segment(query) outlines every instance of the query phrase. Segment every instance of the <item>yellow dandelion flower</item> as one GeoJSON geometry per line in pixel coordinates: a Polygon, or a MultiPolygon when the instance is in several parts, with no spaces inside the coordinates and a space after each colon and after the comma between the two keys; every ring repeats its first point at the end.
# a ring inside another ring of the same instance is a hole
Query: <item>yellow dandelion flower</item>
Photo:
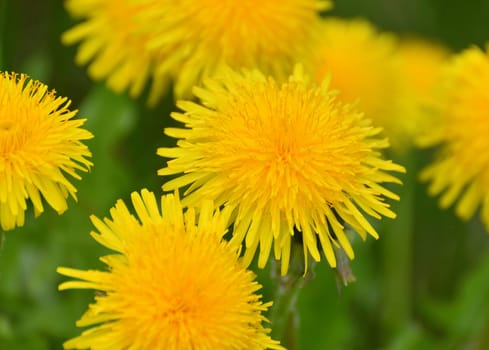
{"type": "Polygon", "coordinates": [[[148,17],[144,23],[155,32],[150,43],[150,48],[156,51],[163,59],[158,63],[157,71],[161,74],[171,74],[175,80],[175,93],[178,97],[190,95],[191,89],[198,82],[201,75],[213,75],[223,63],[235,67],[259,68],[271,74],[285,78],[292,68],[295,60],[303,51],[306,43],[312,38],[319,20],[319,11],[327,9],[331,6],[330,0],[248,0],[244,1],[224,0],[201,0],[161,1],[154,1],[153,11],[147,11],[148,17]]]}
{"type": "Polygon", "coordinates": [[[148,8],[145,1],[121,0],[69,0],[64,3],[70,15],[83,20],[78,24],[62,34],[62,42],[67,45],[80,43],[77,53],[76,62],[81,65],[89,65],[88,73],[93,80],[107,80],[108,87],[117,92],[128,90],[131,96],[135,97],[140,95],[148,80],[153,79],[151,96],[159,96],[166,85],[166,80],[161,77],[154,76],[153,72],[154,58],[146,49],[149,37],[141,32],[138,18],[139,14],[148,8]]]}
{"type": "Polygon", "coordinates": [[[63,346],[68,349],[83,349],[88,348],[101,350],[136,349],[166,349],[170,350],[191,349],[282,349],[278,342],[271,340],[268,334],[269,330],[261,325],[266,319],[260,314],[267,310],[271,303],[262,303],[261,296],[255,293],[262,287],[255,280],[255,274],[245,267],[239,257],[238,251],[222,238],[229,219],[229,213],[214,211],[211,201],[202,205],[197,220],[195,210],[189,209],[183,214],[179,199],[173,195],[163,196],[161,200],[161,212],[154,194],[144,189],[140,194],[135,192],[130,196],[138,218],[132,215],[120,199],[111,210],[112,219],[101,220],[95,217],[90,218],[98,232],[92,232],[93,239],[117,253],[100,258],[108,266],[108,271],[90,270],[86,271],[60,267],[57,272],[78,279],[61,284],[60,289],[96,289],[95,301],[76,324],[81,327],[92,326],[79,336],[68,341],[63,346]]]}
{"type": "Polygon", "coordinates": [[[475,211],[481,206],[481,218],[489,231],[489,154],[487,150],[489,146],[489,120],[488,116],[489,102],[489,54],[476,47],[472,47],[455,56],[446,69],[441,85],[442,92],[438,97],[439,114],[438,127],[433,129],[421,140],[423,145],[428,146],[436,145],[440,148],[437,158],[426,168],[421,173],[422,180],[430,181],[429,191],[430,195],[441,195],[440,204],[444,209],[457,202],[455,210],[458,216],[466,220],[472,217],[475,211]]]}
{"type": "Polygon", "coordinates": [[[291,70],[294,58],[301,54],[315,31],[320,11],[331,7],[330,0],[248,0],[244,1],[188,0],[177,1],[171,0],[90,0],[70,0],[65,3],[69,13],[84,20],[63,35],[63,42],[67,44],[81,42],[76,61],[81,64],[89,64],[89,74],[95,79],[108,79],[108,85],[118,92],[130,88],[132,96],[138,96],[150,76],[153,81],[153,88],[150,94],[150,103],[155,103],[165,90],[167,80],[174,80],[174,91],[177,96],[190,95],[191,87],[204,76],[218,71],[223,62],[233,66],[260,67],[268,72],[279,75],[291,70]]]}
{"type": "Polygon", "coordinates": [[[434,89],[440,78],[442,67],[449,57],[449,50],[440,44],[423,39],[410,38],[400,41],[398,49],[397,49],[401,59],[401,69],[404,73],[411,91],[419,98],[425,98],[432,95],[434,89]]]}
{"type": "Polygon", "coordinates": [[[399,112],[405,113],[402,118],[397,118],[398,122],[397,126],[398,130],[396,139],[402,138],[399,143],[412,145],[414,139],[418,137],[427,127],[428,122],[431,118],[431,114],[429,106],[433,104],[433,98],[435,89],[441,77],[442,68],[449,58],[449,51],[441,45],[422,39],[409,38],[401,41],[397,51],[400,58],[400,68],[401,78],[405,84],[403,95],[403,106],[399,112]]]}
{"type": "Polygon", "coordinates": [[[365,113],[367,117],[372,119],[376,125],[382,126],[385,130],[385,134],[391,139],[395,138],[396,119],[399,112],[399,99],[402,85],[399,79],[399,64],[395,55],[396,43],[395,37],[387,33],[380,33],[371,23],[361,19],[343,19],[330,18],[323,20],[317,40],[314,44],[310,56],[305,58],[307,69],[312,77],[319,83],[329,75],[331,80],[331,88],[339,90],[339,100],[350,103],[358,100],[358,108],[365,113]]]}
{"type": "Polygon", "coordinates": [[[405,171],[402,167],[381,158],[378,150],[388,146],[387,140],[376,137],[380,130],[371,126],[369,121],[349,105],[338,102],[325,81],[321,86],[308,83],[298,66],[288,82],[280,84],[256,71],[245,71],[242,75],[230,70],[219,78],[208,80],[203,88],[195,88],[195,94],[202,102],[179,101],[178,106],[185,112],[172,114],[173,118],[185,124],[185,129],[167,128],[165,134],[179,139],[177,148],[159,148],[158,155],[175,159],[168,161],[167,167],[159,170],[160,175],[185,174],[164,184],[163,190],[173,190],[189,185],[182,203],[192,206],[206,198],[212,198],[217,206],[223,205],[234,213],[234,242],[245,242],[246,248],[244,259],[249,264],[260,244],[259,266],[263,267],[267,262],[273,242],[275,258],[281,260],[282,275],[288,270],[292,236],[296,230],[301,232],[306,263],[309,255],[319,262],[318,237],[330,266],[336,265],[332,244],[343,248],[349,257],[353,259],[354,253],[344,231],[343,221],[350,225],[365,239],[367,233],[377,238],[378,234],[365,217],[364,213],[378,219],[382,216],[395,217],[384,201],[384,196],[397,199],[396,195],[381,186],[381,182],[399,182],[386,171],[405,171]]]}
{"type": "Polygon", "coordinates": [[[27,199],[31,200],[36,216],[44,211],[42,198],[61,215],[67,208],[66,198],[70,195],[76,199],[76,188],[67,180],[65,173],[79,180],[80,178],[76,171],[88,171],[92,164],[86,158],[91,156],[90,150],[80,141],[92,138],[92,134],[80,127],[85,123],[85,119],[73,119],[77,112],[68,110],[71,102],[65,97],[55,97],[55,90],[49,91],[47,86],[37,81],[33,81],[23,74],[0,72],[0,225],[2,230],[9,230],[24,224],[24,214],[27,209],[27,199]]]}

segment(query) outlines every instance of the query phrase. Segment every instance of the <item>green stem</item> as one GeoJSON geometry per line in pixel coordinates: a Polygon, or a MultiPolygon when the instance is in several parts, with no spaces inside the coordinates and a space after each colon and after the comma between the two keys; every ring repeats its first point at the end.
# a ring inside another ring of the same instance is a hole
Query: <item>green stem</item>
{"type": "Polygon", "coordinates": [[[403,178],[403,184],[400,190],[400,201],[392,205],[393,211],[397,214],[397,218],[386,223],[384,233],[381,238],[383,274],[384,278],[383,283],[382,314],[381,316],[383,333],[388,338],[394,336],[399,331],[410,321],[412,298],[411,292],[412,278],[412,251],[414,208],[414,190],[417,178],[416,153],[410,152],[397,161],[406,167],[407,172],[403,178]]]}
{"type": "Polygon", "coordinates": [[[4,231],[0,230],[0,256],[3,250],[5,239],[6,236],[4,231]]]}
{"type": "Polygon", "coordinates": [[[275,297],[270,319],[272,326],[272,338],[275,339],[280,340],[282,345],[286,347],[287,349],[292,350],[296,348],[296,341],[297,315],[296,302],[299,292],[301,284],[298,278],[293,284],[288,284],[279,281],[275,297]]]}
{"type": "MultiPolygon", "coordinates": [[[[282,346],[286,347],[289,350],[293,350],[297,348],[297,337],[298,315],[296,305],[297,299],[301,289],[309,276],[313,272],[308,272],[307,276],[303,276],[304,270],[304,260],[302,244],[293,243],[291,249],[291,261],[288,274],[285,276],[280,276],[280,268],[279,264],[273,260],[275,266],[272,265],[272,276],[276,283],[276,289],[273,307],[271,310],[270,320],[272,327],[272,338],[280,341],[282,346]]],[[[308,268],[312,269],[313,265],[308,268]]]]}

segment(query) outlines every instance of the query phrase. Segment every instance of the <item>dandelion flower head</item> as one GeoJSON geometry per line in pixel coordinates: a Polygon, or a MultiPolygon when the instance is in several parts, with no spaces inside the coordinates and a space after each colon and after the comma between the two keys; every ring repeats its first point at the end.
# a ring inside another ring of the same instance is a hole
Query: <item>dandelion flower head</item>
{"type": "Polygon", "coordinates": [[[150,100],[155,101],[162,93],[167,83],[167,79],[155,76],[153,70],[155,58],[145,49],[150,36],[141,32],[139,18],[140,14],[148,8],[147,1],[121,0],[67,0],[64,5],[70,14],[81,21],[62,35],[62,40],[65,45],[79,44],[75,62],[81,65],[88,65],[88,75],[95,80],[106,80],[108,87],[117,92],[129,90],[131,96],[136,97],[141,94],[147,82],[152,79],[150,100]]]}
{"type": "Polygon", "coordinates": [[[489,111],[489,53],[477,47],[472,47],[453,57],[443,74],[440,91],[437,96],[438,115],[437,124],[420,140],[423,146],[438,146],[438,154],[434,161],[421,172],[421,179],[430,182],[428,192],[433,195],[440,195],[440,205],[445,209],[456,202],[455,211],[458,216],[466,220],[470,219],[478,208],[481,208],[482,220],[489,231],[489,152],[489,111]]]}
{"type": "Polygon", "coordinates": [[[379,32],[371,23],[361,19],[347,19],[327,18],[322,21],[319,33],[309,56],[305,58],[306,68],[311,76],[319,83],[329,75],[331,80],[331,88],[339,91],[339,100],[350,103],[357,101],[359,110],[361,111],[377,125],[383,127],[387,136],[392,140],[396,136],[395,132],[402,84],[399,78],[399,63],[395,54],[396,46],[396,39],[392,34],[379,32]]]}
{"type": "Polygon", "coordinates": [[[388,146],[387,140],[376,136],[381,131],[350,106],[338,101],[325,82],[321,85],[309,83],[298,65],[288,82],[281,84],[257,71],[245,71],[241,73],[230,70],[218,77],[206,81],[204,87],[193,90],[201,102],[180,101],[177,106],[184,111],[172,114],[173,118],[185,124],[185,129],[168,128],[165,133],[179,140],[176,148],[159,148],[158,155],[169,158],[167,167],[159,170],[160,175],[183,174],[163,185],[163,190],[173,190],[189,185],[182,200],[184,204],[192,206],[206,198],[212,198],[217,206],[223,205],[234,213],[233,243],[245,242],[244,260],[249,263],[260,245],[258,264],[261,268],[267,263],[273,243],[275,258],[281,260],[282,275],[288,270],[292,236],[298,231],[302,236],[305,262],[310,256],[319,261],[318,237],[328,262],[334,267],[336,263],[332,245],[342,247],[351,259],[354,254],[346,235],[344,222],[352,226],[364,239],[367,234],[377,237],[377,233],[367,220],[363,212],[379,220],[382,216],[395,217],[383,197],[398,199],[395,194],[382,187],[382,182],[399,182],[389,171],[404,171],[402,167],[380,157],[379,150],[388,146]]]}
{"type": "Polygon", "coordinates": [[[138,349],[142,350],[165,349],[171,350],[190,349],[282,349],[278,342],[271,340],[268,331],[261,323],[267,320],[262,315],[272,303],[262,303],[261,296],[255,293],[262,287],[255,281],[255,274],[245,267],[239,257],[238,251],[222,238],[230,216],[224,211],[216,212],[210,202],[205,202],[199,211],[198,218],[192,208],[183,213],[179,199],[172,194],[162,197],[160,206],[153,193],[143,189],[140,193],[135,192],[130,196],[138,217],[133,216],[120,199],[111,210],[111,219],[90,218],[98,232],[92,232],[93,238],[116,253],[100,258],[108,267],[108,271],[90,270],[86,271],[61,267],[57,269],[59,273],[77,279],[60,284],[60,289],[94,289],[98,291],[93,304],[76,324],[81,327],[93,327],[63,344],[66,349],[82,349],[89,348],[101,350],[138,349]]]}
{"type": "Polygon", "coordinates": [[[440,44],[423,39],[408,38],[400,41],[397,50],[400,56],[401,68],[405,75],[409,86],[412,92],[416,94],[421,98],[432,95],[434,89],[439,81],[443,65],[447,62],[450,55],[448,49],[440,44]]]}
{"type": "Polygon", "coordinates": [[[85,123],[85,119],[73,119],[77,112],[69,110],[70,102],[66,97],[57,97],[54,90],[48,91],[48,87],[38,81],[33,81],[23,74],[0,72],[0,226],[2,230],[10,230],[24,224],[28,198],[32,202],[36,216],[44,211],[43,199],[61,215],[67,208],[67,198],[69,194],[76,199],[76,189],[66,177],[66,174],[76,179],[81,179],[76,170],[88,171],[93,164],[86,159],[92,155],[87,147],[80,141],[92,138],[92,134],[80,127],[85,123]]]}
{"type": "Polygon", "coordinates": [[[435,91],[441,78],[442,68],[448,60],[450,56],[448,49],[441,45],[427,40],[408,38],[400,41],[397,51],[400,59],[400,71],[402,75],[401,79],[405,83],[403,95],[403,107],[401,111],[406,113],[404,117],[399,118],[397,138],[401,143],[412,145],[414,140],[429,127],[429,122],[432,116],[431,107],[435,91]]]}
{"type": "Polygon", "coordinates": [[[158,76],[171,76],[174,81],[174,92],[177,97],[189,97],[193,86],[200,81],[202,76],[214,75],[224,63],[233,67],[259,68],[271,74],[285,77],[292,68],[295,58],[302,54],[304,49],[316,31],[319,20],[319,12],[332,6],[329,0],[245,0],[241,1],[227,0],[191,0],[171,1],[152,0],[150,9],[141,16],[143,31],[151,37],[148,48],[158,59],[156,70],[158,76]]]}

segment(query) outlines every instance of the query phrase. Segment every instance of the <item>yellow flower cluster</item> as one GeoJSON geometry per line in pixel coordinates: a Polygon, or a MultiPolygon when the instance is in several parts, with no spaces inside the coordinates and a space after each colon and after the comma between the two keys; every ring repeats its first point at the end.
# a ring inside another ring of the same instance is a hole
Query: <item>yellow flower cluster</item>
{"type": "MultiPolygon", "coordinates": [[[[262,302],[261,287],[248,267],[255,258],[260,269],[272,258],[280,262],[281,275],[288,274],[294,245],[303,249],[304,262],[325,260],[335,269],[339,250],[352,260],[355,256],[348,231],[355,231],[362,239],[379,237],[376,220],[396,217],[389,204],[400,197],[385,185],[402,183],[395,174],[406,172],[403,166],[388,159],[390,144],[396,152],[410,150],[416,138],[422,146],[439,146],[439,157],[420,174],[429,183],[429,193],[440,196],[443,208],[456,203],[456,214],[468,220],[480,206],[484,224],[489,225],[489,157],[488,153],[489,53],[473,47],[450,59],[448,50],[431,42],[402,38],[381,31],[364,19],[321,18],[321,13],[332,6],[330,0],[180,0],[67,0],[64,7],[78,22],[61,36],[64,44],[77,46],[76,63],[86,66],[91,79],[104,81],[111,89],[138,97],[149,86],[149,102],[155,105],[172,86],[179,110],[171,115],[182,126],[164,129],[166,134],[177,141],[174,147],[160,147],[156,153],[167,161],[157,174],[165,177],[161,199],[145,189],[130,196],[136,216],[120,200],[110,212],[111,219],[91,218],[97,232],[90,233],[96,241],[114,252],[101,258],[107,271],[58,268],[59,273],[75,279],[61,284],[60,289],[96,289],[96,299],[76,325],[89,328],[63,345],[71,349],[283,349],[279,342],[271,339],[264,314],[272,304],[262,302]]],[[[91,154],[82,141],[93,137],[68,108],[71,102],[24,75],[0,73],[0,223],[3,231],[23,225],[29,199],[36,215],[43,211],[43,199],[60,214],[67,209],[67,197],[77,192],[65,175],[79,179],[78,171],[89,171],[91,154]]]]}
{"type": "Polygon", "coordinates": [[[318,12],[332,7],[329,0],[248,0],[244,1],[224,0],[137,0],[67,0],[66,7],[71,14],[83,21],[63,34],[63,42],[67,44],[80,43],[76,61],[81,64],[89,64],[89,74],[95,79],[107,79],[107,85],[116,91],[129,90],[133,96],[139,95],[147,80],[153,80],[150,102],[155,103],[165,91],[168,81],[174,81],[174,92],[177,97],[189,96],[193,86],[201,81],[202,76],[212,75],[225,65],[236,67],[246,66],[250,68],[258,67],[266,72],[286,77],[292,68],[295,58],[302,53],[314,34],[319,19],[318,12]]]}
{"type": "Polygon", "coordinates": [[[436,85],[441,67],[448,55],[447,51],[442,47],[427,41],[416,39],[402,40],[393,34],[380,31],[365,19],[349,19],[327,18],[321,22],[319,34],[307,56],[303,60],[310,75],[319,83],[326,78],[331,79],[331,88],[337,90],[342,101],[350,103],[356,102],[359,109],[377,125],[384,129],[384,135],[388,137],[395,150],[399,152],[411,147],[414,139],[419,135],[427,117],[424,111],[427,104],[426,100],[436,85]]]}
{"type": "Polygon", "coordinates": [[[280,262],[282,276],[288,272],[292,245],[301,241],[306,267],[310,257],[318,262],[323,254],[332,267],[336,266],[335,248],[343,250],[350,259],[355,256],[346,230],[353,229],[365,240],[368,234],[378,239],[377,229],[367,218],[395,217],[386,200],[398,200],[399,196],[384,187],[385,183],[401,183],[391,172],[404,172],[405,168],[383,158],[383,150],[390,146],[379,125],[386,127],[400,100],[398,62],[394,59],[395,41],[389,34],[380,34],[366,21],[321,20],[320,11],[330,8],[330,2],[322,0],[172,1],[138,0],[67,0],[66,9],[82,21],[63,34],[63,43],[79,43],[77,62],[88,66],[88,72],[95,79],[103,79],[116,91],[127,90],[136,97],[151,80],[150,102],[156,103],[171,82],[176,97],[192,98],[191,91],[198,101],[182,100],[176,103],[182,111],[171,114],[184,127],[165,129],[168,135],[178,140],[177,147],[158,148],[158,155],[170,159],[158,175],[173,176],[162,188],[173,193],[184,188],[182,202],[172,194],[162,197],[161,213],[153,195],[146,191],[131,195],[139,220],[134,218],[121,201],[111,210],[112,220],[91,218],[99,233],[92,233],[94,239],[118,253],[103,258],[109,272],[60,268],[58,272],[80,280],[63,283],[60,288],[91,288],[102,291],[77,325],[94,327],[64,344],[68,348],[122,349],[131,347],[141,349],[249,349],[280,348],[267,334],[261,313],[268,308],[255,293],[259,288],[252,273],[246,269],[258,252],[258,267],[264,267],[272,254],[280,262]],[[232,228],[229,241],[222,239],[228,227],[232,228]]]}

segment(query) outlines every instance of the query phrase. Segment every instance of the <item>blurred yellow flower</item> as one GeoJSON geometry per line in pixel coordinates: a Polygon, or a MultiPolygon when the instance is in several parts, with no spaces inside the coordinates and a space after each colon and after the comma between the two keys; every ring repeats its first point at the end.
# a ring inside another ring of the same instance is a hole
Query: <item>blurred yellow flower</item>
{"type": "Polygon", "coordinates": [[[147,1],[121,0],[66,0],[65,6],[69,13],[82,21],[62,34],[62,42],[67,45],[80,43],[77,53],[76,62],[81,65],[89,64],[88,73],[93,80],[107,80],[107,86],[117,92],[128,90],[131,96],[135,97],[140,95],[148,81],[152,79],[151,95],[154,100],[161,95],[168,82],[168,78],[154,75],[154,58],[146,49],[150,33],[146,34],[141,32],[139,17],[143,11],[148,9],[147,1]]]}
{"type": "Polygon", "coordinates": [[[396,217],[384,200],[384,196],[397,199],[396,195],[380,185],[384,182],[400,182],[386,171],[404,171],[403,167],[381,158],[378,150],[388,146],[387,140],[376,137],[380,130],[371,126],[369,121],[349,105],[338,102],[325,81],[321,86],[308,83],[298,66],[288,82],[280,84],[256,71],[246,71],[242,74],[229,70],[214,79],[207,80],[204,88],[196,88],[195,93],[201,102],[180,101],[177,106],[185,112],[172,114],[173,118],[185,124],[185,129],[168,128],[165,133],[179,140],[176,148],[159,148],[158,155],[175,159],[168,161],[167,167],[159,170],[160,175],[184,174],[164,184],[163,189],[167,191],[190,185],[182,201],[184,205],[193,206],[206,198],[212,198],[217,207],[224,205],[226,209],[232,210],[234,219],[233,242],[246,244],[244,259],[249,264],[260,244],[258,264],[262,268],[268,260],[273,241],[275,258],[281,260],[281,273],[285,274],[288,269],[292,235],[298,230],[302,237],[306,265],[309,254],[319,262],[318,237],[329,264],[334,267],[336,262],[332,244],[343,248],[349,257],[353,259],[353,251],[344,231],[343,221],[353,227],[365,240],[367,232],[377,239],[377,233],[364,216],[365,213],[380,220],[381,216],[396,217]]]}
{"type": "Polygon", "coordinates": [[[81,42],[77,59],[80,64],[90,63],[89,74],[95,78],[108,78],[108,85],[118,91],[131,87],[132,95],[138,95],[150,75],[154,82],[149,102],[155,103],[163,92],[167,82],[173,79],[175,96],[190,95],[192,86],[199,82],[202,76],[213,74],[225,63],[234,66],[260,67],[268,73],[285,76],[292,67],[294,59],[300,55],[316,30],[320,11],[331,7],[330,0],[246,0],[242,1],[226,0],[183,0],[179,1],[169,0],[93,0],[88,2],[81,0],[68,0],[66,6],[70,13],[85,20],[64,34],[63,41],[67,44],[81,42]]]}
{"type": "Polygon", "coordinates": [[[157,69],[158,73],[172,75],[175,81],[175,92],[178,97],[190,95],[191,89],[200,79],[201,75],[213,75],[223,63],[236,67],[258,68],[276,76],[286,78],[299,54],[303,54],[303,50],[317,28],[319,11],[329,8],[331,4],[329,0],[247,0],[243,1],[225,0],[200,0],[164,1],[154,0],[153,11],[147,11],[148,18],[145,24],[149,31],[155,31],[149,46],[163,58],[159,63],[157,69]]]}
{"type": "Polygon", "coordinates": [[[422,171],[421,176],[422,180],[430,182],[429,191],[430,195],[441,195],[440,204],[444,209],[457,202],[455,210],[458,216],[465,220],[471,218],[476,210],[481,206],[481,215],[485,226],[489,231],[489,113],[489,54],[476,47],[472,47],[453,57],[445,71],[437,101],[438,111],[438,119],[436,124],[420,141],[423,146],[439,146],[438,156],[432,163],[422,171]]]}
{"type": "Polygon", "coordinates": [[[402,107],[399,112],[401,112],[403,116],[396,115],[398,121],[395,140],[397,144],[412,146],[414,140],[428,127],[432,112],[430,107],[433,103],[435,90],[441,77],[442,69],[450,56],[448,49],[439,44],[424,39],[412,38],[408,38],[400,41],[397,51],[400,59],[400,71],[402,80],[404,84],[402,107]]]}
{"type": "Polygon", "coordinates": [[[80,178],[76,171],[88,171],[93,164],[86,159],[91,156],[90,150],[80,141],[92,138],[93,134],[81,128],[85,121],[84,119],[73,119],[77,112],[68,110],[71,102],[66,97],[56,97],[54,90],[48,92],[48,87],[38,81],[33,81],[23,74],[0,72],[0,226],[2,230],[9,230],[24,224],[24,216],[27,209],[27,199],[31,199],[36,217],[44,211],[42,198],[61,215],[67,208],[66,198],[70,195],[76,199],[76,189],[65,176],[65,173],[79,180],[80,178]]]}
{"type": "Polygon", "coordinates": [[[395,54],[396,46],[396,39],[393,35],[386,33],[381,33],[370,23],[362,19],[344,19],[328,18],[323,20],[316,40],[312,48],[310,56],[305,58],[306,68],[309,73],[319,83],[329,76],[331,80],[331,88],[339,91],[339,99],[344,102],[350,103],[358,101],[358,109],[366,114],[377,125],[383,127],[389,139],[397,137],[394,131],[400,115],[400,95],[402,88],[402,83],[399,78],[399,63],[395,54]]]}
{"type": "Polygon", "coordinates": [[[400,40],[398,50],[401,60],[401,68],[405,75],[406,80],[410,89],[419,99],[428,98],[432,96],[434,88],[439,81],[444,64],[448,61],[450,54],[447,48],[440,44],[431,42],[425,39],[413,38],[400,40]]]}
{"type": "Polygon", "coordinates": [[[90,218],[98,231],[90,233],[93,238],[116,253],[100,258],[108,266],[108,271],[89,270],[85,271],[61,267],[57,269],[59,273],[79,280],[65,282],[59,286],[61,290],[73,288],[98,290],[94,302],[76,324],[81,327],[92,326],[79,336],[68,341],[63,346],[68,349],[86,349],[111,350],[134,349],[144,350],[163,349],[173,350],[188,349],[282,349],[278,342],[271,340],[268,334],[269,330],[261,325],[266,320],[261,313],[266,311],[272,303],[262,303],[261,296],[255,293],[262,287],[255,280],[255,274],[245,267],[239,257],[239,252],[222,238],[226,230],[230,213],[215,211],[211,202],[205,202],[200,209],[197,219],[194,209],[188,209],[184,214],[178,198],[171,194],[161,198],[161,208],[153,193],[143,189],[140,193],[135,192],[130,196],[138,218],[132,215],[120,199],[110,212],[113,219],[90,218]]]}

